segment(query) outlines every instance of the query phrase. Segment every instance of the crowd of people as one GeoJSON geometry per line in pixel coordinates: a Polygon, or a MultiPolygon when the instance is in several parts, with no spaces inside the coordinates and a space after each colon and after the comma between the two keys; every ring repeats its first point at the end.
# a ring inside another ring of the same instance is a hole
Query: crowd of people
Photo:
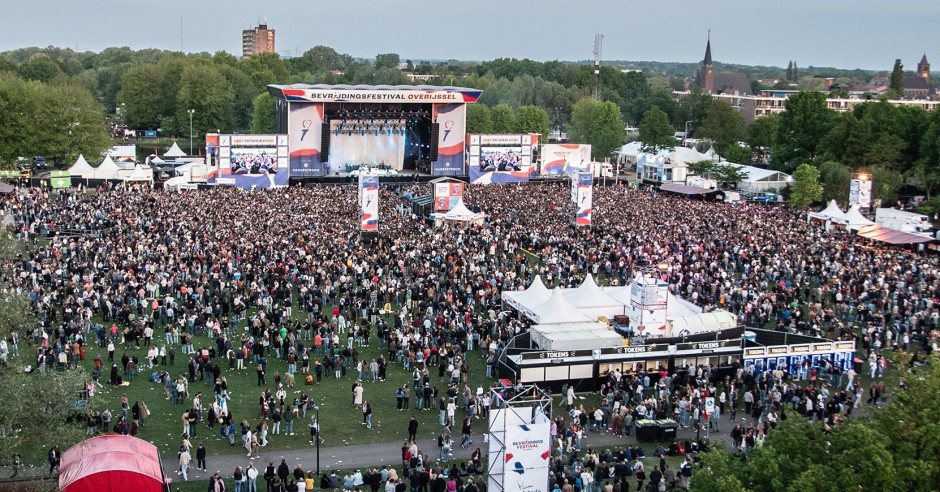
{"type": "MultiPolygon", "coordinates": [[[[228,189],[181,193],[109,186],[89,193],[22,188],[2,202],[16,233],[30,248],[8,265],[10,287],[28,296],[39,318],[38,326],[19,337],[32,341],[40,370],[77,365],[91,343],[107,350],[111,385],[118,385],[145,369],[173,403],[184,404],[184,440],[196,437],[196,423],[217,426],[233,447],[238,440],[252,458],[272,434],[298,432],[311,402],[307,393],[288,398],[286,390],[301,381],[355,377],[349,402],[363,413],[363,422],[370,429],[373,407],[363,393],[363,381],[383,381],[388,364],[401,364],[414,378],[395,392],[398,410],[438,410],[444,430],[461,425],[461,445],[472,446],[472,424],[488,407],[489,392],[467,385],[470,354],[484,358],[487,377],[494,377],[500,351],[525,326],[500,311],[500,291],[524,289],[538,274],[547,285],[575,286],[590,272],[603,283],[626,285],[639,267],[666,262],[670,290],[708,309],[727,309],[745,325],[844,339],[858,337],[860,349],[877,362],[881,348],[895,346],[922,354],[935,349],[940,279],[937,257],[909,249],[880,247],[846,234],[830,234],[788,207],[704,202],[622,187],[599,187],[594,191],[593,228],[575,229],[567,185],[469,186],[465,200],[488,214],[483,227],[434,227],[410,213],[398,194],[382,189],[378,237],[360,237],[355,187],[318,185],[250,193],[228,189]],[[226,371],[255,371],[259,390],[257,417],[236,418],[229,404],[226,371]],[[174,374],[155,366],[178,358],[186,361],[185,373],[174,374]],[[202,380],[214,389],[204,402],[188,386],[202,380]],[[146,358],[114,356],[122,348],[146,347],[146,358]],[[268,374],[272,359],[286,363],[287,371],[268,374]],[[361,358],[361,347],[379,347],[378,357],[361,358]],[[74,231],[37,240],[55,230],[74,231]]],[[[602,389],[603,404],[592,411],[572,408],[564,432],[593,427],[624,435],[643,416],[674,415],[687,426],[705,397],[719,398],[719,414],[734,416],[740,405],[756,419],[750,428],[739,429],[741,448],[757,445],[788,402],[830,424],[859,403],[859,379],[830,389],[804,386],[774,372],[755,374],[739,369],[735,377],[719,381],[704,367],[680,380],[665,374],[611,374],[602,389]]],[[[556,475],[575,484],[575,470],[591,469],[600,476],[615,477],[631,453],[616,453],[579,463],[562,463],[556,475]],[[603,462],[616,472],[602,475],[603,462]]],[[[410,453],[403,480],[417,468],[410,463],[418,454],[421,473],[434,474],[426,453],[410,453]]],[[[319,438],[319,425],[312,415],[308,425],[312,442],[319,438]]],[[[403,190],[426,195],[426,183],[403,190]]],[[[452,437],[441,438],[441,460],[452,437]]],[[[454,472],[441,473],[447,488],[454,472]]],[[[19,351],[16,338],[5,344],[19,351]]]]}

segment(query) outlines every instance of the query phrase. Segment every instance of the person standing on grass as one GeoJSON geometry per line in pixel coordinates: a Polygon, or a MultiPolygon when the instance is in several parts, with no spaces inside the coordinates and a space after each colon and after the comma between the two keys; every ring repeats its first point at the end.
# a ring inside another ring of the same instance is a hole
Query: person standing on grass
{"type": "Polygon", "coordinates": [[[312,415],[309,425],[310,439],[310,444],[315,444],[315,440],[319,438],[319,425],[317,421],[316,415],[312,415]]]}
{"type": "Polygon", "coordinates": [[[372,408],[368,401],[365,401],[362,406],[363,416],[363,423],[366,425],[368,429],[372,429],[372,408]]]}

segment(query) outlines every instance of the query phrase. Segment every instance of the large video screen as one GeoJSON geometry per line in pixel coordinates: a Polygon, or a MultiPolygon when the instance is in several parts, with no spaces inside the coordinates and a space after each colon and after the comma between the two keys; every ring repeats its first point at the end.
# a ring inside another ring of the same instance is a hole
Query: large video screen
{"type": "Polygon", "coordinates": [[[518,171],[522,170],[522,166],[523,154],[522,147],[480,147],[479,165],[480,171],[484,172],[503,171],[518,171]]]}
{"type": "Polygon", "coordinates": [[[258,175],[273,174],[277,172],[278,156],[278,152],[276,148],[233,148],[231,150],[230,167],[232,175],[258,175]]]}

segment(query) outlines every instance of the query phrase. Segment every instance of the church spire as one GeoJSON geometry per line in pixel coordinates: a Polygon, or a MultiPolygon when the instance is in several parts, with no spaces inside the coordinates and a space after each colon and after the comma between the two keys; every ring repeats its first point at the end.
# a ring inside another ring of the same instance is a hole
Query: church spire
{"type": "Polygon", "coordinates": [[[920,62],[920,64],[928,64],[927,57],[926,59],[926,54],[924,53],[920,62]]]}
{"type": "Polygon", "coordinates": [[[708,38],[703,65],[708,66],[712,65],[712,57],[710,43],[710,29],[708,32],[708,38]]]}

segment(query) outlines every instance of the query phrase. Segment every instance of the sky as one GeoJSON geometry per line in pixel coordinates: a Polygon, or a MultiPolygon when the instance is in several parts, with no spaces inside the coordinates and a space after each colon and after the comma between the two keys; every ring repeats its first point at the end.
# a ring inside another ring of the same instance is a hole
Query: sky
{"type": "Polygon", "coordinates": [[[940,66],[940,2],[933,0],[775,0],[479,0],[167,0],[146,2],[139,0],[0,0],[0,51],[30,46],[56,46],[95,51],[114,46],[179,50],[189,52],[241,52],[241,32],[263,20],[276,31],[276,50],[286,56],[297,56],[315,45],[325,45],[352,56],[370,58],[379,53],[397,52],[405,60],[435,59],[484,60],[506,57],[573,61],[591,59],[594,33],[604,34],[603,59],[699,63],[710,29],[714,61],[752,65],[786,66],[793,59],[800,67],[823,66],[889,71],[897,57],[912,71],[924,52],[940,66]]]}

